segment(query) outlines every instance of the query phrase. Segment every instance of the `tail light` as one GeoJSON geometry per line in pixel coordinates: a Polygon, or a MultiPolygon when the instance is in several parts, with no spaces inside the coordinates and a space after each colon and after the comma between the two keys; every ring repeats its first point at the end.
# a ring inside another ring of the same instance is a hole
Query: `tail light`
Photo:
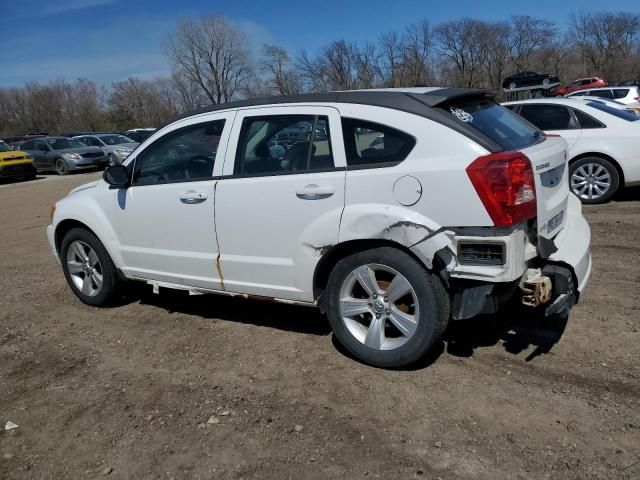
{"type": "Polygon", "coordinates": [[[536,195],[533,169],[530,161],[522,152],[503,152],[480,157],[467,167],[466,171],[473,185],[495,226],[508,226],[517,224],[536,216],[536,195]]]}

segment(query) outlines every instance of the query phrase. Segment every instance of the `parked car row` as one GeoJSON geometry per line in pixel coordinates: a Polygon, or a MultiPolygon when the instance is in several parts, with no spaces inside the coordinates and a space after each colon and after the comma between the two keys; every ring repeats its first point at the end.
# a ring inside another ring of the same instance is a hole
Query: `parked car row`
{"type": "Polygon", "coordinates": [[[91,169],[101,169],[108,165],[114,165],[121,164],[135,149],[139,144],[154,133],[156,129],[146,128],[127,131],[140,140],[136,141],[124,134],[108,132],[79,132],[69,133],[63,136],[51,136],[41,133],[9,137],[0,145],[0,162],[0,179],[9,178],[33,178],[36,172],[55,172],[62,176],[72,171],[91,169]],[[4,159],[8,154],[12,160],[11,166],[4,159]]]}

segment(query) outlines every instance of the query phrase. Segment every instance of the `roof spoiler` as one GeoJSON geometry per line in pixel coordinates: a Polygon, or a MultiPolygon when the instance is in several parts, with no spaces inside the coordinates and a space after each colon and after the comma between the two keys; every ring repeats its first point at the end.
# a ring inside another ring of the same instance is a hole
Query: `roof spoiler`
{"type": "Polygon", "coordinates": [[[420,102],[430,107],[436,107],[443,103],[447,103],[454,100],[467,99],[477,99],[494,98],[497,92],[495,90],[466,88],[444,88],[420,94],[410,94],[411,97],[420,102]]]}

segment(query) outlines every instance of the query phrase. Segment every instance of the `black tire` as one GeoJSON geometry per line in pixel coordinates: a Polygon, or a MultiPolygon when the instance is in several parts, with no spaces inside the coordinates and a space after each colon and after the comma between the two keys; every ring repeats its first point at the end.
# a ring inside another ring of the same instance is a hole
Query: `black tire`
{"type": "Polygon", "coordinates": [[[94,234],[83,228],[73,228],[64,237],[61,243],[60,252],[60,259],[65,277],[70,287],[74,293],[83,303],[94,306],[108,306],[117,296],[119,279],[118,278],[117,270],[107,251],[102,243],[94,234]],[[97,295],[93,296],[86,295],[77,287],[72,279],[67,262],[67,254],[72,243],[77,240],[83,242],[94,250],[99,260],[101,268],[103,281],[101,290],[97,295]]]}
{"type": "Polygon", "coordinates": [[[599,157],[585,157],[573,162],[570,166],[570,186],[571,190],[580,200],[583,204],[599,204],[608,202],[611,199],[618,189],[620,185],[620,178],[618,170],[613,163],[606,159],[599,157]],[[606,170],[610,177],[610,185],[607,191],[602,195],[592,199],[582,197],[575,186],[573,181],[574,173],[581,167],[590,165],[588,164],[594,164],[602,167],[606,170]]]}
{"type": "Polygon", "coordinates": [[[57,158],[55,162],[55,170],[58,175],[66,175],[69,173],[69,169],[64,159],[60,158],[57,158]]]}
{"type": "Polygon", "coordinates": [[[414,258],[401,250],[390,247],[381,247],[356,253],[342,259],[334,267],[329,277],[327,288],[327,315],[336,339],[348,352],[358,359],[370,365],[387,368],[400,368],[409,366],[421,359],[434,344],[440,340],[449,320],[450,306],[450,299],[439,278],[430,272],[414,258]],[[390,267],[400,273],[408,280],[415,292],[419,308],[418,324],[414,333],[402,346],[389,350],[370,348],[355,337],[349,330],[342,319],[340,311],[340,293],[343,283],[354,269],[365,264],[380,264],[390,267]]]}

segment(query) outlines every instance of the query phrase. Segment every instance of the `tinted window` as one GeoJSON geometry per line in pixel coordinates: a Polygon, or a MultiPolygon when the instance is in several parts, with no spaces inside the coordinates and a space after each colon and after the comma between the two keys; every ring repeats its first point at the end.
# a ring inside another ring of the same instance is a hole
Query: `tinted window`
{"type": "Polygon", "coordinates": [[[591,90],[589,94],[590,95],[595,96],[601,98],[612,99],[613,97],[611,90],[607,89],[600,89],[596,90],[591,90]]]}
{"type": "Polygon", "coordinates": [[[81,142],[88,146],[101,146],[100,142],[94,137],[84,137],[79,139],[81,142]]]}
{"type": "Polygon", "coordinates": [[[71,139],[64,137],[57,137],[55,138],[50,138],[46,140],[50,147],[55,150],[59,150],[77,148],[82,148],[86,146],[81,142],[77,140],[71,139]]]}
{"type": "Polygon", "coordinates": [[[584,96],[588,94],[588,91],[586,91],[582,90],[584,91],[579,91],[568,96],[571,96],[569,97],[580,96],[584,96]]]}
{"type": "Polygon", "coordinates": [[[575,128],[572,123],[572,118],[569,110],[567,107],[556,105],[541,105],[523,104],[519,114],[527,120],[542,130],[563,130],[575,128]]]}
{"type": "Polygon", "coordinates": [[[481,132],[506,150],[513,150],[522,148],[532,145],[542,138],[537,130],[525,122],[515,113],[491,100],[484,99],[482,100],[471,100],[447,104],[444,109],[460,121],[481,132]]]}
{"type": "Polygon", "coordinates": [[[218,146],[224,126],[225,120],[221,120],[189,127],[170,133],[154,142],[136,158],[133,179],[133,185],[150,185],[210,179],[212,177],[214,164],[218,146]]]}
{"type": "Polygon", "coordinates": [[[100,137],[101,141],[110,146],[124,144],[133,142],[133,140],[123,135],[104,135],[100,137]]]}
{"type": "Polygon", "coordinates": [[[613,98],[617,99],[624,98],[628,95],[629,91],[629,89],[614,89],[613,92],[613,98]]]}
{"type": "Polygon", "coordinates": [[[572,109],[574,114],[576,117],[582,129],[600,128],[604,128],[606,126],[600,122],[592,117],[586,114],[579,110],[572,109]]]}
{"type": "Polygon", "coordinates": [[[283,115],[279,116],[265,116],[244,118],[234,168],[234,175],[265,175],[295,173],[333,168],[334,165],[330,141],[328,120],[327,116],[297,115],[283,115]]]}
{"type": "Polygon", "coordinates": [[[416,140],[410,135],[388,126],[359,119],[343,118],[342,125],[347,161],[347,166],[357,166],[387,164],[394,165],[404,160],[415,146],[416,140]]]}
{"type": "Polygon", "coordinates": [[[19,146],[20,150],[34,150],[34,141],[28,141],[19,146]]]}
{"type": "Polygon", "coordinates": [[[46,152],[50,150],[48,148],[44,141],[42,141],[36,140],[38,141],[34,141],[33,148],[34,150],[39,151],[44,151],[46,152]]]}
{"type": "Polygon", "coordinates": [[[630,122],[634,122],[640,120],[640,117],[635,114],[606,105],[598,102],[593,101],[591,102],[587,102],[587,105],[612,115],[618,118],[623,119],[630,122]]]}

